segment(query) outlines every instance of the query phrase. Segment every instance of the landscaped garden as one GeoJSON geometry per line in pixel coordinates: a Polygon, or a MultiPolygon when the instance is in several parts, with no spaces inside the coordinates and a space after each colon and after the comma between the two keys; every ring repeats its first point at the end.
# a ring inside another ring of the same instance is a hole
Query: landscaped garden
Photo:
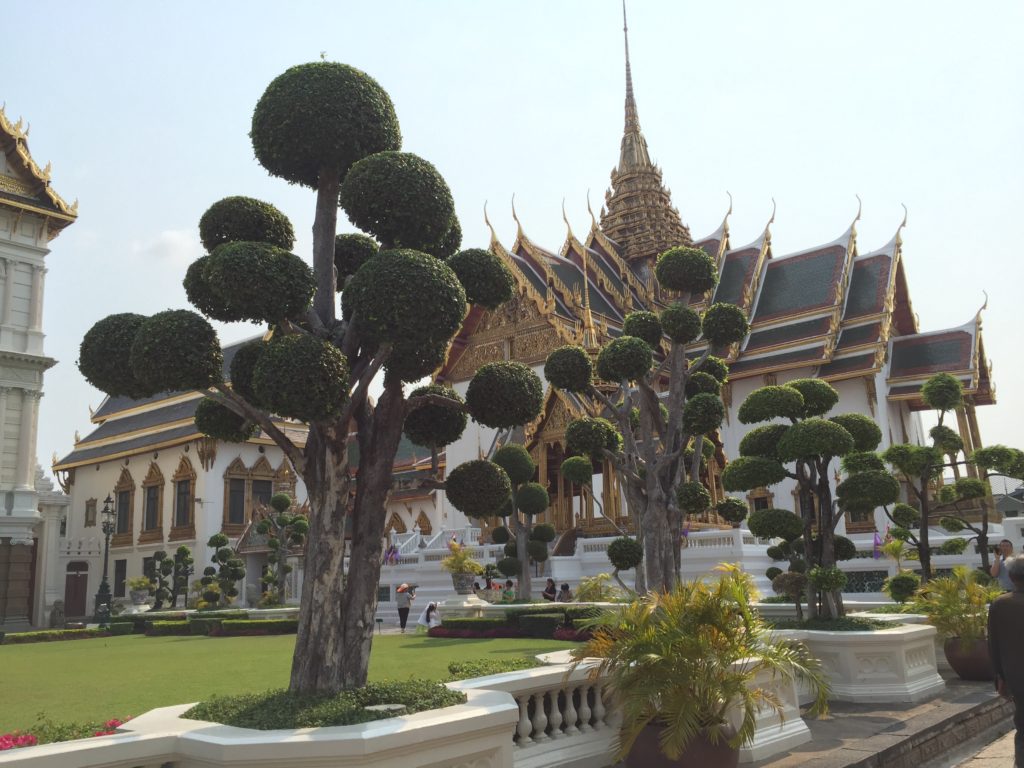
{"type": "MultiPolygon", "coordinates": [[[[0,654],[5,669],[4,685],[8,695],[0,697],[0,734],[15,729],[24,730],[45,719],[57,722],[97,722],[137,715],[153,708],[208,699],[214,695],[227,695],[287,687],[295,635],[214,638],[185,636],[154,637],[128,636],[23,645],[3,645],[0,654]]],[[[412,634],[375,637],[369,672],[370,681],[420,679],[441,680],[449,677],[449,662],[479,659],[519,659],[540,653],[572,647],[570,643],[549,640],[510,638],[479,640],[431,638],[412,634]]]]}

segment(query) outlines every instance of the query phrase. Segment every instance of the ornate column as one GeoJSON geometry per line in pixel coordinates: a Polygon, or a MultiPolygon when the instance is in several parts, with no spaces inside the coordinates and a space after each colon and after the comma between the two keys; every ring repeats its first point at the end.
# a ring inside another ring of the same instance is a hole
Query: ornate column
{"type": "Polygon", "coordinates": [[[29,331],[41,332],[42,328],[43,302],[43,291],[44,277],[47,270],[43,265],[36,265],[32,267],[32,278],[29,326],[29,331]]]}
{"type": "Polygon", "coordinates": [[[16,262],[12,259],[8,258],[2,260],[4,264],[4,281],[3,298],[2,315],[0,315],[0,323],[8,326],[11,322],[11,310],[13,298],[13,291],[14,279],[16,268],[16,262]]]}
{"type": "Polygon", "coordinates": [[[16,479],[15,489],[20,490],[34,490],[34,474],[35,458],[33,444],[38,408],[38,401],[41,394],[35,390],[21,389],[22,397],[21,421],[19,427],[16,479]]]}
{"type": "MultiPolygon", "coordinates": [[[[7,413],[7,402],[11,387],[0,387],[0,454],[2,454],[5,440],[4,436],[7,413]]],[[[0,488],[3,488],[3,479],[0,475],[0,488]]]]}

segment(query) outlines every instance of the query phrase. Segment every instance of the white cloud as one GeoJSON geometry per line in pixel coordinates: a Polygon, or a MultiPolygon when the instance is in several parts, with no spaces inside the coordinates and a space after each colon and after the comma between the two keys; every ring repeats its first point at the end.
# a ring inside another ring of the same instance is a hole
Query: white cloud
{"type": "Polygon", "coordinates": [[[133,257],[141,257],[159,267],[175,267],[183,270],[204,252],[201,244],[197,237],[191,232],[180,230],[164,230],[151,239],[144,241],[136,241],[131,244],[131,252],[133,257]]]}

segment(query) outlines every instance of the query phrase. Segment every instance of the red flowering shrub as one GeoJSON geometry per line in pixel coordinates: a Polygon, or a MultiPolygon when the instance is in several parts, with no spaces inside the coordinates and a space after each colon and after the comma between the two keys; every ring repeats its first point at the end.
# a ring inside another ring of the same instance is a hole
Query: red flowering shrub
{"type": "Polygon", "coordinates": [[[568,627],[560,627],[554,631],[553,639],[566,641],[581,642],[588,642],[592,637],[590,630],[580,630],[568,627]]]}
{"type": "Polygon", "coordinates": [[[49,720],[42,720],[31,727],[30,732],[15,731],[5,734],[0,734],[0,751],[49,743],[111,735],[131,717],[121,719],[115,718],[102,722],[80,723],[55,723],[49,720]]]}
{"type": "Polygon", "coordinates": [[[33,746],[37,744],[38,740],[34,735],[17,731],[13,731],[12,733],[0,734],[0,751],[9,750],[15,748],[33,746]]]}

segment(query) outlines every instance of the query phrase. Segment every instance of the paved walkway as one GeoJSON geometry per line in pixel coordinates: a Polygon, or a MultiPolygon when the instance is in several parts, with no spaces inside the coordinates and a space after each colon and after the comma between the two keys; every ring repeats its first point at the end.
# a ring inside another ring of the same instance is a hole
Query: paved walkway
{"type": "Polygon", "coordinates": [[[1014,764],[1014,739],[1015,731],[1011,731],[996,740],[968,759],[952,764],[958,768],[1011,768],[1014,764]]]}

